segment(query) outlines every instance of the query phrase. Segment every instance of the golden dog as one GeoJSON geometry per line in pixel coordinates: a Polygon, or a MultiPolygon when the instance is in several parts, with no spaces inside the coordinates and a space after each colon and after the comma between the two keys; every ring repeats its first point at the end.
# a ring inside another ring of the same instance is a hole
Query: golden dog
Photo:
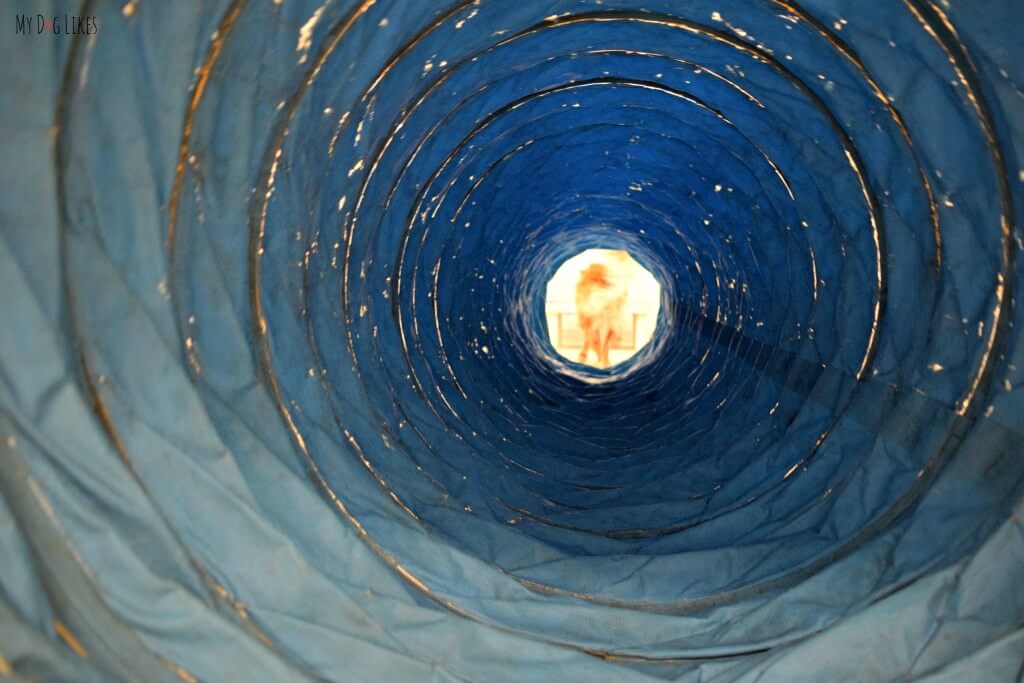
{"type": "Polygon", "coordinates": [[[583,335],[583,346],[579,359],[581,363],[586,363],[591,351],[597,354],[597,367],[605,368],[610,365],[610,348],[612,343],[622,338],[622,311],[626,297],[626,293],[622,285],[613,275],[607,265],[595,262],[583,270],[576,286],[576,305],[579,322],[583,335]]]}

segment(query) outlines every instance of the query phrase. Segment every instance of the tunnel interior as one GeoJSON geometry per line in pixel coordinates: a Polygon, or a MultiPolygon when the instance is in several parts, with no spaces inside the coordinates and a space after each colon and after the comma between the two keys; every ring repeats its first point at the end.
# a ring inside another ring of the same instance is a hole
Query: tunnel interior
{"type": "Polygon", "coordinates": [[[33,102],[4,101],[4,114],[31,132],[13,156],[35,166],[18,187],[48,187],[56,199],[10,214],[41,229],[12,233],[0,258],[17,332],[1,344],[0,432],[9,436],[0,471],[0,542],[14,566],[0,581],[0,626],[18,636],[3,660],[50,674],[74,663],[74,680],[223,680],[228,671],[257,681],[389,677],[394,680],[907,680],[970,673],[1008,681],[1021,668],[1024,474],[1024,369],[1015,300],[1024,136],[1024,55],[1011,27],[1024,16],[1015,2],[642,0],[236,2],[87,4],[78,13],[98,16],[100,32],[37,48],[34,68],[54,83],[33,102]],[[545,315],[546,285],[567,259],[588,249],[626,250],[662,287],[654,336],[634,356],[609,368],[584,367],[555,351],[545,315]],[[62,629],[91,657],[77,659],[62,629]]]}

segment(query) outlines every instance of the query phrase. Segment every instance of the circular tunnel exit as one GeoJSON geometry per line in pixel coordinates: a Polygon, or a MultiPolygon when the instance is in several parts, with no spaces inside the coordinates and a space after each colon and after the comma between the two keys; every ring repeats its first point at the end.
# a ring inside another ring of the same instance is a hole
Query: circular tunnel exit
{"type": "Polygon", "coordinates": [[[556,351],[566,359],[596,368],[608,368],[626,361],[650,342],[656,330],[662,292],[657,280],[627,250],[587,249],[562,263],[547,283],[545,301],[545,315],[549,340],[556,351]]]}

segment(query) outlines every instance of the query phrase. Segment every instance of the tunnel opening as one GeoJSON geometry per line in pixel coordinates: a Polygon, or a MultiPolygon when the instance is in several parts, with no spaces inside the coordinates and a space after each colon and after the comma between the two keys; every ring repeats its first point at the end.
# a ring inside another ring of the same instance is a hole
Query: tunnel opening
{"type": "Polygon", "coordinates": [[[622,363],[635,355],[650,342],[656,331],[662,294],[661,287],[653,275],[624,250],[591,248],[572,256],[559,266],[547,283],[545,293],[545,317],[548,339],[555,350],[564,358],[589,367],[605,369],[622,363]]]}

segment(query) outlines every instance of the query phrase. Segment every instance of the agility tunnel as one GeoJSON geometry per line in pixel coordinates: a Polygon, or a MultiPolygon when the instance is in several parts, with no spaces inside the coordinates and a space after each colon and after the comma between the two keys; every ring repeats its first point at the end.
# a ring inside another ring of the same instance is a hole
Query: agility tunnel
{"type": "Polygon", "coordinates": [[[1024,4],[1012,0],[215,0],[9,4],[28,29],[0,39],[2,155],[0,175],[0,681],[677,681],[681,682],[1020,681],[1024,667],[1024,367],[1020,217],[1024,198],[1024,4]],[[625,251],[657,280],[661,295],[652,339],[627,360],[596,369],[555,352],[544,289],[563,262],[591,248],[625,251]]]}

